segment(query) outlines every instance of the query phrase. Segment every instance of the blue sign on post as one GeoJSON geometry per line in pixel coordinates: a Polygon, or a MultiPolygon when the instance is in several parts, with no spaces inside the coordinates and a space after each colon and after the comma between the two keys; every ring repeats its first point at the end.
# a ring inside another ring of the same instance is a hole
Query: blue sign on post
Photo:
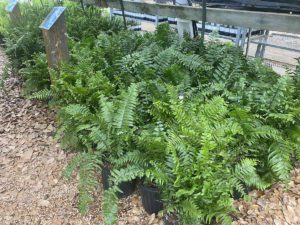
{"type": "Polygon", "coordinates": [[[54,68],[58,67],[61,63],[69,61],[69,56],[66,31],[64,12],[66,8],[64,7],[54,7],[51,11],[47,16],[39,27],[42,31],[44,39],[48,63],[49,67],[54,68]]]}
{"type": "Polygon", "coordinates": [[[11,0],[7,6],[6,6],[5,10],[10,13],[12,13],[16,6],[17,6],[18,2],[18,0],[11,0]]]}
{"type": "Polygon", "coordinates": [[[63,12],[64,12],[66,8],[64,7],[54,7],[39,27],[40,28],[46,30],[52,29],[51,28],[59,18],[63,12]]]}

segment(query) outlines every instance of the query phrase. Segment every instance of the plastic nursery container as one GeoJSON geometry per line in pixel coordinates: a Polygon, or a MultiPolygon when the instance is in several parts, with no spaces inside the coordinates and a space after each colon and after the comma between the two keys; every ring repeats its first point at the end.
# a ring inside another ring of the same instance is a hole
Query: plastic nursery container
{"type": "Polygon", "coordinates": [[[164,225],[179,225],[179,223],[176,217],[177,216],[171,215],[167,215],[163,217],[163,219],[164,225]]]}
{"type": "MultiPolygon", "coordinates": [[[[119,187],[122,192],[123,193],[118,192],[117,194],[118,198],[122,198],[127,197],[133,193],[135,188],[135,182],[133,181],[129,181],[127,182],[122,182],[119,186],[119,187]]],[[[111,173],[111,169],[110,168],[107,164],[103,166],[102,171],[102,182],[104,190],[108,190],[109,188],[109,178],[111,173]]]]}
{"type": "Polygon", "coordinates": [[[163,204],[161,200],[159,191],[157,187],[153,187],[147,186],[142,184],[140,187],[140,192],[143,206],[145,210],[148,214],[153,214],[153,213],[157,214],[159,211],[163,210],[163,204]]]}
{"type": "MultiPolygon", "coordinates": [[[[238,191],[235,189],[233,190],[233,194],[232,196],[234,200],[237,200],[241,198],[242,196],[242,194],[238,191]]],[[[253,190],[253,189],[244,183],[242,185],[244,189],[245,193],[245,194],[249,194],[249,192],[253,190]]]]}

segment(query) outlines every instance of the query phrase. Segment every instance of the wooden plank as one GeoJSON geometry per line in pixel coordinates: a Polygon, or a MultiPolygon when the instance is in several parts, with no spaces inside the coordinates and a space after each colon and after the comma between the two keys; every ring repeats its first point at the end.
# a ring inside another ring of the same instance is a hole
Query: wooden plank
{"type": "Polygon", "coordinates": [[[47,17],[40,26],[41,30],[42,28],[47,58],[49,68],[54,68],[58,67],[61,63],[69,61],[69,54],[67,41],[65,21],[64,13],[65,7],[54,7],[47,17]]]}
{"type": "Polygon", "coordinates": [[[7,5],[5,9],[6,9],[6,10],[9,14],[10,18],[13,23],[18,23],[18,22],[21,18],[21,13],[19,5],[19,2],[16,0],[11,0],[8,5],[7,5]]]}
{"type": "MultiPolygon", "coordinates": [[[[207,22],[212,22],[221,24],[232,25],[242,27],[248,27],[256,29],[261,29],[285,32],[294,33],[300,34],[300,15],[294,15],[277,13],[261,12],[255,11],[237,10],[227,9],[207,8],[207,22]]],[[[142,13],[154,15],[164,16],[198,21],[202,20],[202,7],[181,6],[140,2],[124,1],[124,7],[126,11],[142,13]]],[[[109,0],[109,7],[120,9],[120,5],[119,0],[109,0]]]]}

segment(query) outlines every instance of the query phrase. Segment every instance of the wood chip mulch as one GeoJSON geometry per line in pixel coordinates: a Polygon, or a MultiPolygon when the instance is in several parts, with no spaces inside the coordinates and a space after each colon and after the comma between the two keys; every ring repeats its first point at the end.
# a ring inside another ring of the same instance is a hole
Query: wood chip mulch
{"type": "Polygon", "coordinates": [[[265,225],[300,225],[300,169],[299,164],[291,174],[291,180],[288,186],[281,184],[275,184],[269,189],[263,192],[257,190],[250,192],[250,196],[252,200],[250,202],[240,201],[235,202],[236,207],[238,212],[237,211],[236,215],[238,219],[233,223],[236,225],[252,224],[265,225]]]}

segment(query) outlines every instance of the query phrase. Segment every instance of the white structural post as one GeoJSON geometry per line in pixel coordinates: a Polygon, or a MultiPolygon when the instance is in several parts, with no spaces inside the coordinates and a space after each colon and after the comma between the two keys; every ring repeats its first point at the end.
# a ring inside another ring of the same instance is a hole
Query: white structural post
{"type": "MultiPolygon", "coordinates": [[[[193,30],[193,26],[192,21],[183,19],[177,18],[177,25],[178,33],[180,37],[183,37],[184,33],[188,33],[191,37],[194,37],[193,30]]],[[[187,0],[176,0],[176,5],[184,5],[188,6],[189,5],[187,0]]]]}

